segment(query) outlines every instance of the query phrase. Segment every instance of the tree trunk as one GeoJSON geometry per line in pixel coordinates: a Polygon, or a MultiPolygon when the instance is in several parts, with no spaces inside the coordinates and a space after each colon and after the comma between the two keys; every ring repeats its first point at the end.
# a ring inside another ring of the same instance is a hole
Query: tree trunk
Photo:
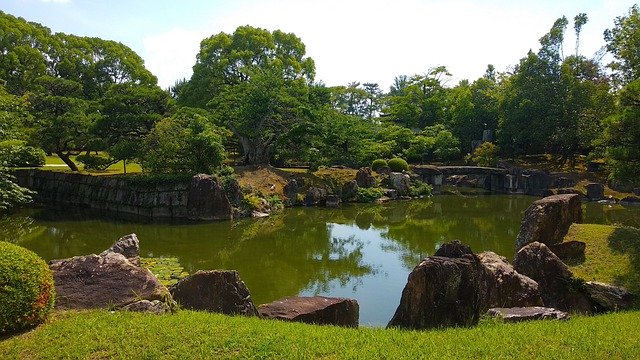
{"type": "Polygon", "coordinates": [[[56,154],[72,171],[76,172],[80,171],[79,170],[76,164],[70,159],[70,155],[61,151],[60,152],[56,152],[56,154]]]}

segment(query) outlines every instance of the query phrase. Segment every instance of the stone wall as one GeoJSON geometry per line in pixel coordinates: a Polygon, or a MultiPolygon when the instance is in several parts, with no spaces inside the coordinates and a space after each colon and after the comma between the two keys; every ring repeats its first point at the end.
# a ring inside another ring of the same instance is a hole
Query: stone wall
{"type": "Polygon", "coordinates": [[[13,172],[18,184],[37,192],[33,199],[37,202],[57,206],[87,208],[115,213],[134,215],[145,218],[165,219],[214,220],[232,218],[232,211],[227,197],[219,187],[215,178],[208,175],[197,175],[190,179],[145,184],[120,176],[94,176],[82,174],[45,171],[34,169],[24,169],[13,172]],[[206,190],[202,191],[204,181],[206,190]]]}

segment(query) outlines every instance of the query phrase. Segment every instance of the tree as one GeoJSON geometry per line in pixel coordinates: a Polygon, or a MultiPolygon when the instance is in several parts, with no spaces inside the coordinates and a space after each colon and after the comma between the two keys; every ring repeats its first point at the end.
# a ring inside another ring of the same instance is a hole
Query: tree
{"type": "Polygon", "coordinates": [[[178,103],[191,106],[210,109],[217,115],[220,122],[228,126],[237,138],[243,149],[245,163],[250,164],[268,163],[273,157],[278,141],[308,116],[309,87],[313,80],[314,70],[313,60],[305,56],[305,46],[296,35],[277,30],[273,32],[248,26],[238,27],[233,34],[220,33],[202,41],[192,77],[189,82],[181,88],[178,103]]]}
{"type": "Polygon", "coordinates": [[[606,151],[608,159],[608,163],[611,169],[611,178],[627,183],[639,184],[640,174],[640,80],[634,80],[623,88],[620,93],[620,111],[606,120],[605,137],[606,151]]]}
{"type": "Polygon", "coordinates": [[[4,167],[0,163],[0,214],[1,214],[17,206],[30,202],[32,192],[25,188],[19,186],[13,182],[13,178],[4,167]]]}
{"type": "Polygon", "coordinates": [[[215,168],[220,166],[226,157],[226,153],[222,144],[224,130],[213,125],[202,110],[182,107],[170,117],[163,119],[156,124],[154,128],[142,141],[140,156],[139,160],[144,170],[154,173],[211,173],[215,168]]]}
{"type": "Polygon", "coordinates": [[[614,59],[608,66],[614,73],[614,78],[618,85],[624,85],[640,78],[640,9],[636,3],[629,10],[628,14],[615,18],[615,27],[604,32],[604,38],[607,43],[606,47],[609,52],[613,54],[614,59]]]}
{"type": "Polygon", "coordinates": [[[0,141],[16,139],[22,139],[26,137],[26,125],[31,121],[31,117],[28,111],[26,97],[19,97],[6,92],[5,87],[0,85],[0,141]]]}

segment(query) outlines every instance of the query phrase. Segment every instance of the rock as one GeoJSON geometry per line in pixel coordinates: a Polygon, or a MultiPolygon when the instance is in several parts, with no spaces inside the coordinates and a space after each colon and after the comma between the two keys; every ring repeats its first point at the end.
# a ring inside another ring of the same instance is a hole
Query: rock
{"type": "Polygon", "coordinates": [[[593,313],[595,308],[584,288],[584,284],[579,280],[574,278],[568,267],[544,244],[538,242],[534,242],[524,247],[517,252],[514,262],[514,267],[516,271],[528,277],[537,282],[544,306],[555,308],[564,311],[586,313],[593,313]]]}
{"type": "Polygon", "coordinates": [[[327,195],[326,200],[326,206],[329,207],[336,208],[340,206],[341,202],[341,200],[339,196],[335,195],[327,195]]]}
{"type": "Polygon", "coordinates": [[[465,255],[460,258],[451,258],[435,256],[428,257],[415,267],[408,277],[408,281],[402,293],[400,303],[388,326],[411,329],[426,329],[453,326],[471,326],[477,324],[480,316],[480,302],[479,289],[482,269],[478,259],[472,255],[465,255]]]}
{"type": "Polygon", "coordinates": [[[546,244],[553,244],[561,242],[568,231],[569,227],[572,223],[582,223],[582,213],[580,196],[572,194],[550,196],[536,201],[526,209],[523,221],[516,242],[516,251],[528,244],[536,241],[546,244]]]}
{"type": "Polygon", "coordinates": [[[189,220],[220,220],[232,218],[232,208],[228,198],[220,186],[216,178],[210,175],[204,174],[198,174],[193,177],[191,181],[187,203],[187,211],[189,220]]]}
{"type": "Polygon", "coordinates": [[[230,179],[224,187],[225,192],[231,204],[237,207],[241,206],[243,199],[243,193],[241,188],[237,179],[230,179]]]}
{"type": "Polygon", "coordinates": [[[594,302],[606,311],[616,311],[629,309],[631,305],[632,295],[623,287],[616,286],[599,282],[590,281],[585,284],[587,292],[588,292],[594,302]]]}
{"type": "Polygon", "coordinates": [[[585,261],[585,255],[586,243],[578,241],[570,241],[566,242],[562,242],[557,244],[548,245],[549,249],[565,263],[571,265],[579,263],[585,261]]]}
{"type": "Polygon", "coordinates": [[[582,196],[586,196],[579,190],[574,188],[560,188],[556,189],[556,195],[569,194],[574,194],[582,196]]]}
{"type": "Polygon", "coordinates": [[[640,187],[637,187],[633,189],[633,194],[637,196],[640,196],[640,187]]]}
{"type": "Polygon", "coordinates": [[[132,234],[126,235],[122,237],[118,240],[108,249],[99,254],[99,256],[104,256],[108,253],[118,253],[123,255],[133,264],[140,267],[139,246],[139,241],[136,234],[132,234]]]}
{"type": "Polygon", "coordinates": [[[269,213],[253,210],[255,211],[251,211],[251,217],[254,218],[265,218],[270,216],[270,214],[269,213]]]}
{"type": "Polygon", "coordinates": [[[345,183],[342,188],[342,198],[347,201],[350,200],[354,199],[357,195],[359,186],[356,180],[352,180],[352,181],[345,183]]]}
{"type": "Polygon", "coordinates": [[[358,186],[364,188],[370,188],[375,186],[376,184],[376,180],[374,176],[372,175],[372,171],[370,167],[363,167],[358,170],[358,171],[355,179],[357,183],[358,186]]]}
{"type": "Polygon", "coordinates": [[[392,171],[390,167],[386,166],[381,166],[383,167],[378,168],[377,173],[383,175],[387,175],[391,173],[392,171]]]}
{"type": "Polygon", "coordinates": [[[389,183],[392,188],[397,190],[398,194],[401,196],[407,195],[409,193],[410,185],[410,176],[407,174],[395,172],[389,173],[389,183]]]}
{"type": "Polygon", "coordinates": [[[358,327],[359,319],[359,306],[356,300],[343,298],[333,298],[318,296],[313,297],[287,297],[271,303],[260,305],[257,309],[263,318],[299,322],[311,324],[329,325],[333,325],[349,327],[358,327]]]}
{"type": "Polygon", "coordinates": [[[538,196],[544,193],[549,188],[552,183],[552,178],[549,173],[541,170],[533,169],[528,169],[523,171],[521,176],[524,186],[524,190],[525,194],[538,196]]]}
{"type": "Polygon", "coordinates": [[[564,177],[559,177],[554,180],[554,186],[557,188],[570,188],[576,185],[576,182],[572,179],[562,176],[564,177]]]}
{"type": "Polygon", "coordinates": [[[394,189],[382,189],[383,193],[383,196],[394,200],[398,199],[398,191],[394,189]]]}
{"type": "Polygon", "coordinates": [[[213,270],[211,271],[199,271],[179,281],[174,285],[169,288],[174,300],[184,308],[194,310],[201,310],[231,315],[235,315],[258,316],[257,310],[251,299],[250,292],[236,271],[213,270]]]}
{"type": "Polygon", "coordinates": [[[166,304],[158,300],[148,301],[150,300],[141,300],[122,307],[121,310],[128,311],[149,313],[152,314],[163,314],[171,312],[170,307],[166,304]]]}
{"type": "Polygon", "coordinates": [[[323,205],[326,203],[327,193],[325,189],[314,187],[308,188],[308,190],[306,195],[304,199],[304,205],[307,206],[323,205]]]}
{"type": "Polygon", "coordinates": [[[436,251],[434,255],[435,256],[454,258],[461,258],[465,255],[473,255],[471,248],[467,245],[458,240],[454,240],[451,242],[442,244],[436,251]]]}
{"type": "Polygon", "coordinates": [[[488,310],[487,315],[493,317],[501,318],[506,322],[515,322],[535,320],[544,320],[548,319],[559,320],[569,320],[569,313],[552,308],[544,307],[514,307],[512,308],[492,308],[488,310]]]}
{"type": "Polygon", "coordinates": [[[636,204],[640,203],[640,197],[632,195],[628,196],[627,196],[621,199],[620,202],[625,203],[632,204],[636,204]]]}
{"type": "Polygon", "coordinates": [[[586,193],[587,198],[588,198],[593,201],[596,201],[604,199],[604,185],[600,183],[595,183],[591,182],[593,183],[586,183],[585,187],[587,194],[586,193]]]}
{"type": "Polygon", "coordinates": [[[507,260],[506,258],[493,252],[484,252],[477,255],[484,270],[483,277],[481,283],[481,301],[480,310],[482,314],[490,308],[499,307],[519,307],[542,306],[543,304],[537,283],[525,275],[519,274],[507,260]]]}
{"type": "Polygon", "coordinates": [[[284,187],[283,192],[285,196],[290,204],[296,204],[297,199],[297,195],[300,187],[299,186],[298,181],[295,179],[290,179],[284,187]]]}
{"type": "Polygon", "coordinates": [[[127,260],[123,254],[111,252],[101,256],[95,255],[79,256],[68,259],[52,261],[50,265],[54,277],[56,296],[56,308],[69,309],[77,309],[121,307],[139,300],[162,300],[169,296],[168,291],[148,269],[136,266],[127,260]]]}

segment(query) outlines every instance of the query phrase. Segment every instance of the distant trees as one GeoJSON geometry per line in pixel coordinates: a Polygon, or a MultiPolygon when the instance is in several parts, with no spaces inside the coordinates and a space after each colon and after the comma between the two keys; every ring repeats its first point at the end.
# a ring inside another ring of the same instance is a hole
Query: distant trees
{"type": "Polygon", "coordinates": [[[614,56],[614,60],[608,65],[614,72],[614,78],[617,85],[624,85],[640,78],[640,9],[636,3],[629,10],[628,14],[615,18],[615,27],[604,32],[604,36],[607,43],[607,50],[614,56]]]}

